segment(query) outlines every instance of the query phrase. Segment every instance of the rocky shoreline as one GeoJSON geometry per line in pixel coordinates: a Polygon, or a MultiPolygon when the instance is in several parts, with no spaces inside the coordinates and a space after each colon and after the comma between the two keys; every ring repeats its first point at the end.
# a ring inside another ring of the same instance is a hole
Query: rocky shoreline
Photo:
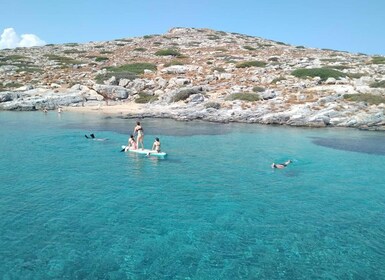
{"type": "Polygon", "coordinates": [[[3,82],[0,86],[0,110],[26,111],[43,110],[54,110],[58,108],[100,110],[107,107],[121,117],[130,118],[170,118],[183,121],[198,119],[213,122],[237,122],[311,127],[350,127],[374,130],[385,130],[385,58],[328,50],[310,49],[244,35],[204,29],[174,28],[165,34],[80,45],[59,45],[25,49],[5,50],[0,51],[0,77],[3,82]],[[317,70],[319,75],[298,76],[295,70],[317,70]],[[322,77],[324,69],[333,74],[338,73],[339,77],[322,77]],[[135,74],[132,66],[143,68],[135,74]],[[127,66],[131,67],[129,71],[120,71],[127,66]],[[158,55],[162,50],[165,54],[158,55]]]}

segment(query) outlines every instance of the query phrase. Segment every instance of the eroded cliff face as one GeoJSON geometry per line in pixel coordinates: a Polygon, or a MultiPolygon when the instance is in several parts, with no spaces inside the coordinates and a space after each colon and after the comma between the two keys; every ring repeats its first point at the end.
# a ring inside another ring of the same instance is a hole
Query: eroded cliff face
{"type": "Polygon", "coordinates": [[[54,109],[59,106],[108,106],[135,102],[144,103],[142,116],[169,117],[180,119],[201,119],[224,122],[235,121],[302,126],[347,126],[378,129],[385,129],[385,57],[371,56],[331,50],[312,49],[240,34],[206,29],[174,28],[162,35],[149,35],[137,38],[128,38],[105,42],[93,42],[82,44],[47,45],[43,47],[21,48],[0,51],[0,110],[25,110],[54,109]]]}

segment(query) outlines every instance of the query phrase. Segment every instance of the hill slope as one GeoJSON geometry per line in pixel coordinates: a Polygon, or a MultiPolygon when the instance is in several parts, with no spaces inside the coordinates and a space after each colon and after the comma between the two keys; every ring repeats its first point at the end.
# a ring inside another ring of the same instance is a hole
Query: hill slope
{"type": "Polygon", "coordinates": [[[214,121],[237,121],[312,126],[349,126],[367,128],[383,129],[385,124],[384,110],[385,96],[385,58],[330,50],[311,49],[240,34],[206,29],[174,28],[165,34],[123,39],[106,42],[77,43],[0,51],[0,110],[36,110],[44,108],[53,109],[59,106],[100,106],[120,104],[143,103],[140,116],[159,116],[186,119],[199,118],[214,121]]]}

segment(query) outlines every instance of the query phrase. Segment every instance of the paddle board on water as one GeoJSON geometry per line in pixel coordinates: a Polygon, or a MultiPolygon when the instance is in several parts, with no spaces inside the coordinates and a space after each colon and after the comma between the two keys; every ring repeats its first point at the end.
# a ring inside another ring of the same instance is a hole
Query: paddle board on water
{"type": "MultiPolygon", "coordinates": [[[[158,152],[154,150],[145,149],[141,149],[131,150],[129,149],[125,152],[138,153],[136,154],[141,154],[149,156],[153,156],[164,157],[168,154],[164,152],[158,152]]],[[[127,147],[123,145],[122,148],[123,149],[125,149],[127,147]]]]}

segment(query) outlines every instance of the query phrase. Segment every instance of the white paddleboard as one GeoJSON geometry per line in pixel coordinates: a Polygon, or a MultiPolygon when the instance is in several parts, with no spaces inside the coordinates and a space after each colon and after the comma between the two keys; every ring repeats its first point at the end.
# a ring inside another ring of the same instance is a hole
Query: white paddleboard
{"type": "MultiPolygon", "coordinates": [[[[168,154],[164,152],[158,152],[154,150],[144,149],[129,149],[125,152],[138,153],[136,154],[141,154],[149,156],[153,156],[164,157],[168,154]]],[[[125,149],[127,147],[123,145],[122,148],[123,149],[125,149]]]]}

